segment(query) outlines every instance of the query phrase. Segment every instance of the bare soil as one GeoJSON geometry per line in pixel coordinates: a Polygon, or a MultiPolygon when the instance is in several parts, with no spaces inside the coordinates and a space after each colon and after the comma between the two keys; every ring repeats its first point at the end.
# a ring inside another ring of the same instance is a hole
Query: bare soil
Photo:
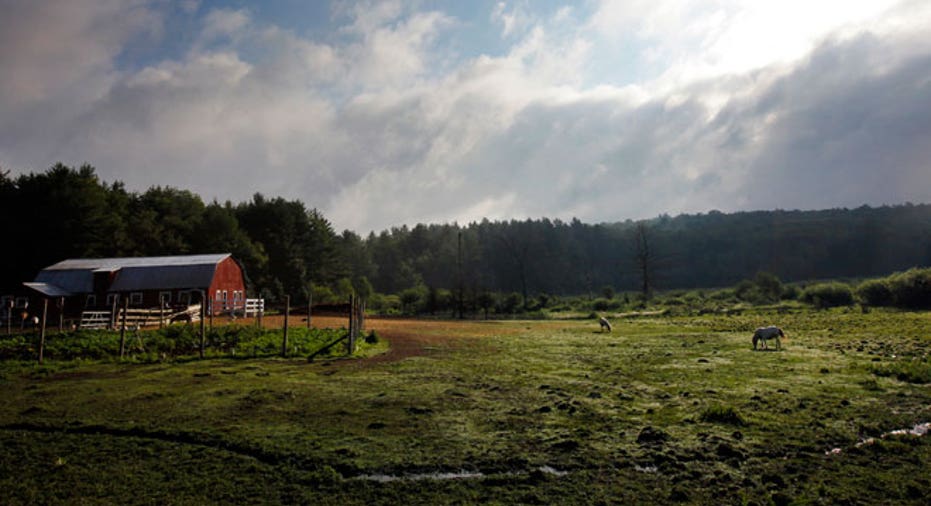
{"type": "MultiPolygon", "coordinates": [[[[363,360],[352,361],[355,366],[362,367],[383,363],[397,361],[407,358],[458,347],[477,338],[495,334],[509,334],[517,331],[517,327],[501,325],[500,322],[428,320],[393,318],[378,318],[368,317],[365,321],[365,332],[374,330],[380,338],[389,340],[390,349],[385,353],[363,360]]],[[[313,328],[348,328],[348,316],[314,315],[311,320],[313,328]]],[[[232,320],[227,317],[214,317],[214,325],[227,325],[231,324],[256,325],[255,318],[239,318],[232,320]]],[[[284,315],[263,316],[262,326],[266,328],[284,328],[284,315]]],[[[306,327],[307,323],[306,315],[291,315],[288,320],[289,327],[306,327]]]]}

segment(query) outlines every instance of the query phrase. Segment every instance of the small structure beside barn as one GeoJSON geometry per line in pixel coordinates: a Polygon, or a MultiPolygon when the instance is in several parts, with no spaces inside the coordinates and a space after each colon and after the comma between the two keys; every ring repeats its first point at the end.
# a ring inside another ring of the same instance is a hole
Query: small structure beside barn
{"type": "Polygon", "coordinates": [[[90,259],[68,259],[42,269],[33,282],[22,283],[27,289],[25,296],[21,294],[4,295],[1,302],[5,308],[13,301],[14,315],[18,314],[18,306],[25,311],[38,306],[37,302],[44,298],[49,300],[50,317],[75,318],[88,311],[107,311],[126,305],[130,308],[164,310],[176,310],[206,303],[208,313],[215,314],[244,309],[246,302],[243,269],[229,253],[218,254],[90,259]]]}

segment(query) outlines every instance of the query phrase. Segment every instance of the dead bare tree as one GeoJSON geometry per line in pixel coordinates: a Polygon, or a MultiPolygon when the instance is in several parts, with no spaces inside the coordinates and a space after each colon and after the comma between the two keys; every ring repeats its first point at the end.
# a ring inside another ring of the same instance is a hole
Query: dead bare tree
{"type": "Polygon", "coordinates": [[[655,259],[655,253],[653,249],[649,230],[644,222],[638,222],[635,232],[636,249],[635,250],[635,260],[637,269],[640,276],[640,284],[643,306],[649,301],[653,287],[653,275],[655,259]]]}

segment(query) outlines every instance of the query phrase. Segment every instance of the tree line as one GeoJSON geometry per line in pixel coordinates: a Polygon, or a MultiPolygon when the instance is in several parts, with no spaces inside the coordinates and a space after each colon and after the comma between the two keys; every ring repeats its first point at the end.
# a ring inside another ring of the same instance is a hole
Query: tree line
{"type": "Polygon", "coordinates": [[[716,212],[594,224],[546,219],[472,222],[468,224],[424,224],[396,227],[363,237],[349,230],[337,233],[321,212],[301,202],[257,194],[248,202],[206,202],[188,190],[157,186],[142,192],[129,192],[121,182],[104,183],[89,164],[76,168],[58,164],[43,172],[12,177],[0,171],[0,222],[8,240],[3,252],[0,286],[9,287],[31,279],[41,268],[67,258],[145,256],[231,252],[243,265],[251,293],[275,300],[287,294],[299,302],[313,295],[315,301],[340,298],[354,292],[366,296],[376,292],[401,295],[407,291],[426,301],[442,292],[461,310],[466,301],[472,310],[487,309],[488,293],[518,294],[513,303],[528,306],[530,299],[542,295],[596,295],[605,289],[638,292],[648,296],[651,290],[730,286],[766,271],[785,281],[880,276],[914,267],[931,265],[931,204],[811,211],[759,211],[727,214],[716,212]]]}

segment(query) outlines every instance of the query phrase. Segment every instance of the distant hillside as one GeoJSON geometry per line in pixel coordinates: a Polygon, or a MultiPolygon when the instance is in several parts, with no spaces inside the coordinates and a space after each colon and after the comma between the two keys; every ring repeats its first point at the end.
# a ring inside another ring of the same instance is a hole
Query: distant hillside
{"type": "Polygon", "coordinates": [[[647,247],[646,262],[654,289],[728,286],[766,270],[787,281],[827,278],[875,276],[931,263],[931,205],[905,205],[901,206],[813,211],[763,211],[726,214],[720,212],[601,224],[539,220],[473,223],[463,227],[452,225],[421,225],[397,228],[356,241],[356,258],[365,260],[355,265],[352,271],[369,277],[377,291],[394,292],[421,282],[430,287],[455,288],[461,271],[465,289],[564,294],[579,294],[609,286],[619,290],[639,290],[644,264],[638,261],[638,228],[647,247]],[[461,269],[458,262],[458,234],[462,232],[461,269]]]}

